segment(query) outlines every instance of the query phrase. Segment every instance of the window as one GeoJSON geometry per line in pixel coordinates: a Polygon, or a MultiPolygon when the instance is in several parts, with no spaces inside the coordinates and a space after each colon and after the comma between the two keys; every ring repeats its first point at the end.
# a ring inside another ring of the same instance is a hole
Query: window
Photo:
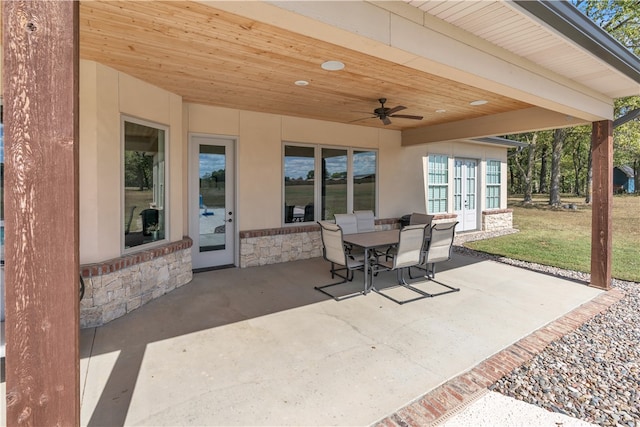
{"type": "Polygon", "coordinates": [[[284,177],[285,223],[310,221],[314,221],[315,177],[315,151],[314,147],[285,146],[284,155],[284,177]]]}
{"type": "Polygon", "coordinates": [[[375,212],[376,200],[377,157],[375,151],[353,151],[353,210],[371,210],[375,212]]]}
{"type": "Polygon", "coordinates": [[[124,244],[125,249],[134,247],[164,239],[166,234],[165,186],[166,148],[167,129],[150,123],[131,119],[123,119],[123,185],[124,201],[123,222],[124,244]]]}
{"type": "Polygon", "coordinates": [[[322,148],[322,174],[321,191],[323,219],[333,219],[335,213],[347,213],[347,150],[343,149],[326,148],[322,148]]]}
{"type": "Polygon", "coordinates": [[[487,160],[486,185],[486,209],[496,209],[500,207],[501,178],[501,170],[500,172],[501,162],[497,160],[487,160]]]}
{"type": "Polygon", "coordinates": [[[428,213],[432,214],[439,213],[443,213],[447,212],[448,178],[448,157],[443,155],[429,155],[428,166],[428,213]]]}
{"type": "Polygon", "coordinates": [[[376,200],[377,152],[356,150],[342,147],[324,147],[304,145],[284,144],[284,223],[312,222],[319,220],[333,220],[336,213],[346,213],[355,210],[375,210],[376,200]]]}

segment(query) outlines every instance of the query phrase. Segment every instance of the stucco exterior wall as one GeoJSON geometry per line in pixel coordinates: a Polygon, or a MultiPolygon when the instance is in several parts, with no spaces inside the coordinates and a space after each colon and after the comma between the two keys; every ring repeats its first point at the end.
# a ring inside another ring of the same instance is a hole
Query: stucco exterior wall
{"type": "Polygon", "coordinates": [[[121,256],[122,240],[122,213],[121,170],[122,147],[120,119],[125,115],[169,126],[169,155],[167,177],[169,212],[167,219],[169,240],[174,241],[182,239],[185,220],[182,203],[183,195],[184,149],[182,127],[182,99],[178,96],[95,62],[82,60],[80,66],[80,263],[85,264],[121,256]]]}
{"type": "MultiPolygon", "coordinates": [[[[460,157],[479,159],[479,207],[484,210],[484,180],[486,159],[503,160],[503,182],[506,183],[506,148],[463,142],[434,143],[407,147],[401,146],[401,133],[397,131],[186,103],[178,96],[94,62],[81,61],[81,103],[82,107],[80,136],[81,192],[81,263],[85,264],[121,256],[122,198],[120,187],[121,173],[121,114],[169,126],[168,188],[169,192],[169,241],[176,241],[188,234],[188,137],[190,132],[230,137],[236,140],[236,232],[277,228],[282,227],[282,156],[283,142],[344,146],[378,150],[378,218],[397,218],[409,212],[426,212],[425,162],[429,153],[446,154],[451,158],[460,157]]],[[[501,208],[506,208],[506,186],[502,187],[501,208]]]]}
{"type": "MultiPolygon", "coordinates": [[[[107,321],[137,307],[136,301],[143,303],[166,292],[154,274],[136,279],[146,291],[144,299],[127,300],[127,292],[111,292],[108,299],[94,298],[95,285],[147,268],[146,260],[138,267],[136,250],[122,253],[123,196],[121,188],[122,160],[121,121],[123,115],[163,125],[169,129],[167,170],[168,204],[168,239],[155,245],[145,245],[140,251],[156,250],[158,257],[154,264],[174,263],[175,256],[164,254],[165,248],[183,244],[188,235],[189,216],[188,191],[188,149],[190,133],[227,137],[235,141],[236,212],[237,264],[242,267],[319,256],[321,248],[317,226],[309,223],[301,227],[282,224],[283,142],[290,142],[377,150],[378,170],[378,227],[398,227],[397,218],[410,212],[426,212],[425,164],[429,154],[446,154],[452,160],[461,157],[479,160],[478,191],[479,213],[484,210],[485,163],[488,158],[502,161],[503,184],[506,183],[506,148],[461,141],[402,147],[402,134],[398,131],[186,103],[178,96],[107,67],[90,61],[81,61],[80,98],[80,260],[84,271],[90,271],[87,299],[83,307],[87,325],[107,321]],[[101,267],[87,269],[88,264],[101,267]]],[[[183,247],[180,262],[184,264],[172,280],[170,290],[191,280],[191,250],[183,247]]],[[[506,185],[504,185],[500,208],[506,208],[506,185]]]]}

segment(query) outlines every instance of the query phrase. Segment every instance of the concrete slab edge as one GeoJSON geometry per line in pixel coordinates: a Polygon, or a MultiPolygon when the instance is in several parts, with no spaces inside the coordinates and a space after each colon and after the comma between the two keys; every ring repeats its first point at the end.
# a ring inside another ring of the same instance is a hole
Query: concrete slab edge
{"type": "Polygon", "coordinates": [[[453,416],[488,392],[488,387],[541,352],[552,342],[572,332],[597,315],[606,311],[614,304],[622,299],[625,294],[621,289],[613,288],[601,294],[511,345],[481,362],[472,369],[449,380],[396,412],[373,424],[374,427],[414,427],[435,426],[453,416]]]}

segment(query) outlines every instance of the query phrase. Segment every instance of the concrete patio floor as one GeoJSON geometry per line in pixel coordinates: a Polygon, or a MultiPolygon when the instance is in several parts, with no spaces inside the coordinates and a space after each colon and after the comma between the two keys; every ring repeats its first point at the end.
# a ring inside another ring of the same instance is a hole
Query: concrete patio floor
{"type": "MultiPolygon", "coordinates": [[[[399,306],[375,293],[337,302],[314,290],[314,286],[331,282],[327,262],[319,258],[254,268],[219,270],[195,274],[192,282],[102,327],[81,330],[81,419],[83,425],[371,425],[546,324],[599,295],[602,291],[571,281],[486,260],[456,254],[438,272],[437,279],[462,289],[458,292],[399,306]]],[[[382,273],[375,283],[393,283],[396,273],[382,273]]],[[[362,285],[362,273],[356,272],[354,285],[362,285]]]]}

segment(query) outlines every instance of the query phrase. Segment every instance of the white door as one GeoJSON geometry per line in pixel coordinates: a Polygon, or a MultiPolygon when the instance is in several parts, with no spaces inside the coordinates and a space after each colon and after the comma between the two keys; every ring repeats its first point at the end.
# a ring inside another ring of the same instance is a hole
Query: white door
{"type": "Polygon", "coordinates": [[[454,211],[457,215],[457,219],[459,223],[456,230],[461,231],[478,230],[477,199],[477,161],[470,159],[455,159],[454,168],[454,211]]]}
{"type": "Polygon", "coordinates": [[[189,229],[190,235],[193,240],[192,253],[192,261],[193,269],[197,269],[228,265],[233,265],[235,261],[236,233],[234,208],[235,204],[234,165],[234,140],[211,136],[190,134],[189,161],[190,170],[189,181],[189,229]]]}

